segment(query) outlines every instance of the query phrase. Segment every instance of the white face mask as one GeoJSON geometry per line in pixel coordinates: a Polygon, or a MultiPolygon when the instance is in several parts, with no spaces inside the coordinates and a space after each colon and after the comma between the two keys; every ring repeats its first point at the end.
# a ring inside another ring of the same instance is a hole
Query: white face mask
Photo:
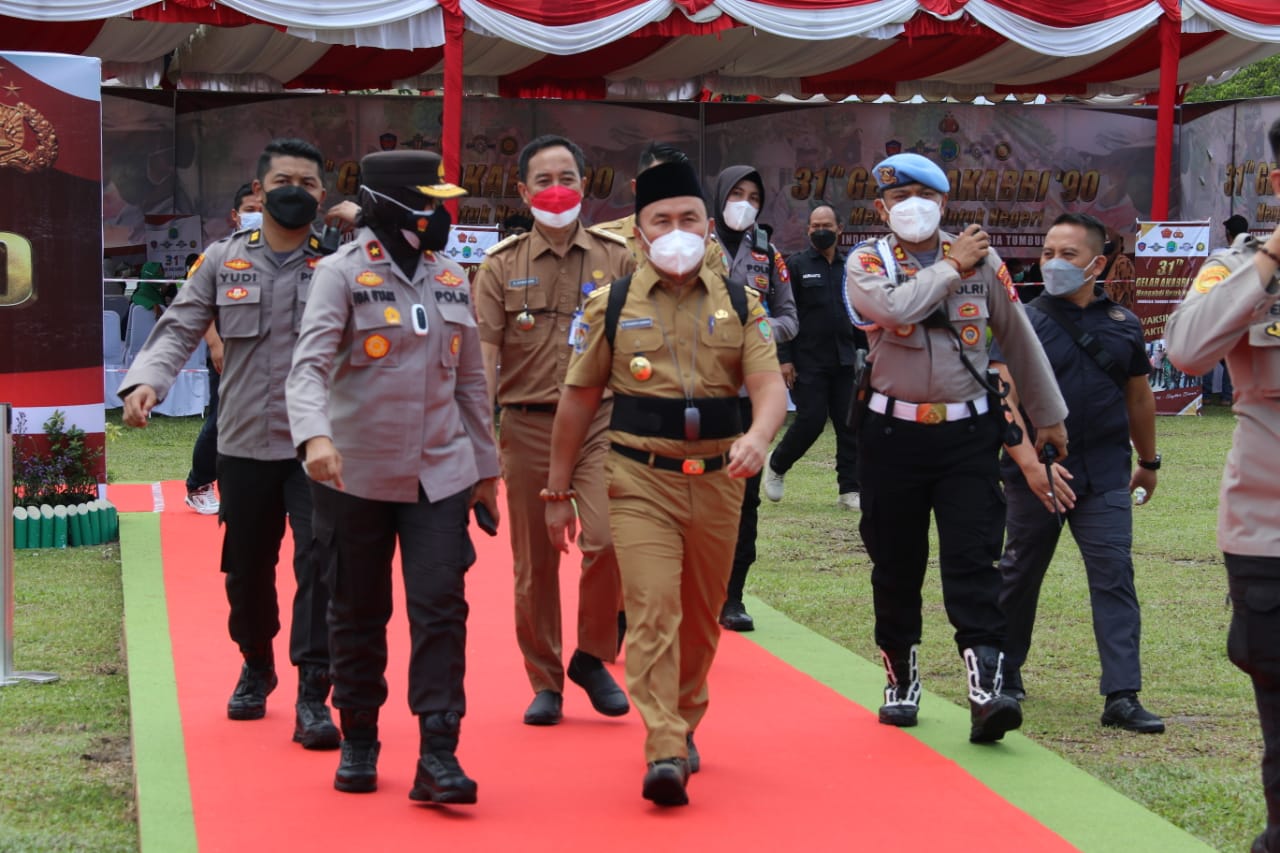
{"type": "Polygon", "coordinates": [[[905,241],[914,243],[926,241],[938,231],[941,218],[941,209],[938,202],[918,196],[914,196],[897,203],[889,209],[889,225],[894,234],[905,241]]]}
{"type": "MultiPolygon", "coordinates": [[[[1078,267],[1065,258],[1055,258],[1041,265],[1041,270],[1045,292],[1053,296],[1066,296],[1079,290],[1091,276],[1087,276],[1085,272],[1086,267],[1078,267]]],[[[1091,265],[1096,258],[1089,261],[1091,265]]]]}
{"type": "Polygon", "coordinates": [[[680,279],[701,266],[705,255],[707,235],[697,235],[696,233],[675,229],[651,241],[641,232],[641,236],[649,248],[648,257],[654,268],[680,279]]]}
{"type": "Polygon", "coordinates": [[[758,208],[750,202],[745,200],[728,201],[723,208],[723,220],[726,226],[735,231],[744,231],[756,221],[758,208]]]}
{"type": "Polygon", "coordinates": [[[246,230],[261,229],[263,222],[263,213],[260,211],[249,211],[239,213],[238,217],[240,230],[246,230]]]}

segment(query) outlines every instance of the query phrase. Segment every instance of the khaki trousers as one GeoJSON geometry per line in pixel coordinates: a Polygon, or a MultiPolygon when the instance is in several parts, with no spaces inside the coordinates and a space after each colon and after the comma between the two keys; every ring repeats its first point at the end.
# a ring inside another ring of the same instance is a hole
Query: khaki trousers
{"type": "MultiPolygon", "coordinates": [[[[516,634],[533,691],[551,690],[563,693],[564,673],[559,572],[561,554],[550,542],[545,523],[545,504],[538,496],[547,483],[553,414],[503,410],[501,415],[500,446],[507,496],[508,520],[514,562],[516,634]]],[[[617,614],[620,597],[618,566],[609,534],[604,468],[608,445],[605,435],[612,409],[611,401],[605,401],[594,419],[573,473],[572,488],[576,491],[580,533],[577,543],[583,554],[578,594],[577,648],[604,661],[614,661],[617,653],[617,614]]]]}
{"type": "Polygon", "coordinates": [[[719,640],[718,614],[724,602],[736,543],[745,482],[718,471],[698,476],[653,469],[645,464],[610,453],[608,471],[611,528],[619,559],[627,622],[626,676],[630,697],[646,724],[645,761],[687,756],[686,734],[696,728],[708,706],[707,677],[719,640]]]}

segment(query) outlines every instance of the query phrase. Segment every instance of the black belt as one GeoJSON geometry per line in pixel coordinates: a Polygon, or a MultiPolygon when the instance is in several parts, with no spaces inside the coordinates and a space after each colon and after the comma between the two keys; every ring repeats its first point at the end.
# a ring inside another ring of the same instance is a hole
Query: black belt
{"type": "Polygon", "coordinates": [[[524,413],[544,413],[555,414],[557,409],[557,404],[553,403],[513,404],[502,404],[503,409],[516,411],[524,413]]]}
{"type": "Polygon", "coordinates": [[[693,476],[716,471],[726,464],[726,454],[708,458],[679,458],[663,456],[616,443],[611,443],[611,449],[622,456],[647,465],[655,469],[678,472],[693,476]]]}
{"type": "MultiPolygon", "coordinates": [[[[614,393],[610,429],[648,437],[658,437],[685,440],[685,410],[690,406],[684,399],[640,397],[614,393]]],[[[698,409],[700,417],[699,439],[718,439],[735,437],[743,432],[740,400],[736,396],[725,398],[696,398],[691,401],[693,407],[698,409]]]]}

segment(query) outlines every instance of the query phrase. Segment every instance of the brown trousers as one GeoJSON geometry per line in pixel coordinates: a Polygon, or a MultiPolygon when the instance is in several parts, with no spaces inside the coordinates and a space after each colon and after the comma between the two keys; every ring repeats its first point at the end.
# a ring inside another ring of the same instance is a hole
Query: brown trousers
{"type": "Polygon", "coordinates": [[[627,620],[626,676],[630,697],[646,725],[645,761],[687,756],[686,733],[694,731],[709,705],[707,679],[719,639],[718,615],[724,603],[737,537],[745,480],[730,478],[723,470],[699,476],[659,470],[612,453],[608,463],[610,522],[619,559],[627,620]]]}
{"type": "MultiPolygon", "coordinates": [[[[515,614],[517,639],[533,691],[563,691],[564,675],[559,569],[561,555],[550,542],[545,523],[545,504],[538,495],[547,484],[553,414],[504,410],[501,417],[500,446],[506,491],[515,580],[515,614]]],[[[609,535],[604,463],[609,449],[605,434],[613,406],[605,400],[594,420],[573,473],[572,487],[576,492],[580,531],[578,543],[583,555],[578,594],[577,648],[604,661],[614,661],[617,653],[617,615],[620,598],[618,565],[609,535]]]]}

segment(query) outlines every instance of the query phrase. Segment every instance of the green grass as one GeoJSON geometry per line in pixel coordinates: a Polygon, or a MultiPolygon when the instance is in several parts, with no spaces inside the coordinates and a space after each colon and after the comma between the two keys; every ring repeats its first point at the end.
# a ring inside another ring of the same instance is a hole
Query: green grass
{"type": "MultiPolygon", "coordinates": [[[[1099,727],[1098,671],[1082,563],[1068,535],[1045,582],[1032,652],[1023,672],[1028,692],[1025,734],[1220,850],[1244,850],[1265,822],[1258,767],[1260,734],[1248,680],[1226,660],[1225,576],[1214,537],[1218,483],[1233,421],[1228,409],[1212,409],[1203,418],[1163,418],[1157,423],[1165,464],[1153,502],[1135,511],[1135,556],[1139,597],[1143,605],[1144,702],[1169,723],[1164,736],[1136,736],[1099,727]]],[[[135,850],[137,843],[128,747],[128,707],[120,641],[120,570],[117,550],[105,547],[61,552],[17,552],[16,627],[17,668],[54,670],[63,677],[57,684],[0,688],[0,851],[135,850]]],[[[748,591],[806,627],[874,661],[869,566],[852,514],[836,509],[833,436],[828,432],[787,476],[785,502],[762,504],[758,561],[748,581],[748,591]]],[[[157,419],[145,430],[113,430],[108,445],[108,471],[113,482],[184,478],[200,419],[157,419]]],[[[965,699],[963,675],[942,606],[935,559],[925,587],[926,622],[920,662],[927,689],[960,705],[965,699]]],[[[877,694],[860,698],[874,708],[877,694]]]]}
{"type": "MultiPolygon", "coordinates": [[[[1258,769],[1261,739],[1249,681],[1225,657],[1225,636],[1231,613],[1225,604],[1225,574],[1215,540],[1217,489],[1234,419],[1227,409],[1216,408],[1200,418],[1163,418],[1158,421],[1159,444],[1166,463],[1151,503],[1135,509],[1135,569],[1143,616],[1144,703],[1167,719],[1167,733],[1148,737],[1100,728],[1099,672],[1083,565],[1073,541],[1065,534],[1043,588],[1032,650],[1022,673],[1028,692],[1023,733],[1220,850],[1244,850],[1266,823],[1258,769]]],[[[784,502],[762,504],[757,560],[746,590],[795,620],[869,660],[875,660],[869,562],[857,531],[857,515],[837,509],[833,437],[830,430],[787,475],[784,502]]],[[[920,665],[925,687],[960,705],[965,702],[965,681],[942,603],[937,569],[935,537],[924,593],[925,626],[920,665]]],[[[862,697],[874,708],[879,696],[862,697]]]]}

